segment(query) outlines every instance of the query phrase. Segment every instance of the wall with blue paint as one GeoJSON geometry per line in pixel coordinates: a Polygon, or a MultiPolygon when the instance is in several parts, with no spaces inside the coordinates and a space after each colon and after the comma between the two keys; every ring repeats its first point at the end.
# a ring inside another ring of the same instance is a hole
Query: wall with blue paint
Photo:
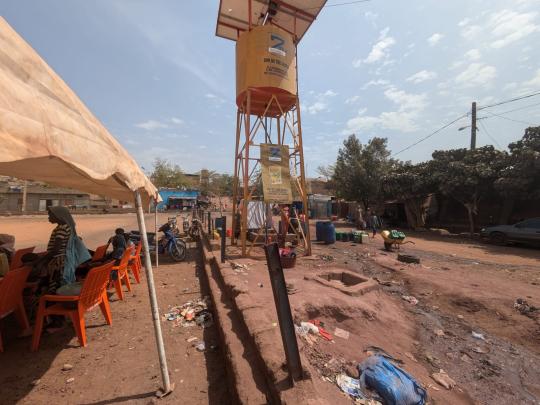
{"type": "Polygon", "coordinates": [[[196,190],[191,190],[169,189],[159,189],[159,193],[163,201],[158,204],[158,210],[165,209],[169,203],[169,198],[176,198],[181,199],[185,198],[188,199],[199,198],[200,192],[196,190]]]}

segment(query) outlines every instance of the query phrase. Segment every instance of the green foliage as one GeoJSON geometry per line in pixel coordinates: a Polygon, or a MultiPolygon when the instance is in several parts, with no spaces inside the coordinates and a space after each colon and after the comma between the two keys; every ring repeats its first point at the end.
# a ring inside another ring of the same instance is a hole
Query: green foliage
{"type": "Polygon", "coordinates": [[[424,227],[428,208],[427,199],[428,195],[437,190],[437,184],[432,174],[428,163],[413,164],[410,162],[396,162],[388,174],[383,177],[383,190],[385,198],[390,199],[396,199],[404,203],[408,225],[412,228],[424,227]]]}
{"type": "Polygon", "coordinates": [[[504,196],[523,199],[540,198],[540,127],[528,127],[522,139],[509,145],[509,153],[505,160],[505,164],[500,176],[495,184],[496,189],[504,196]]]}
{"type": "Polygon", "coordinates": [[[387,148],[387,139],[374,137],[366,145],[362,145],[354,134],[344,141],[343,146],[339,151],[333,174],[332,179],[335,184],[337,195],[348,200],[361,202],[366,210],[371,206],[381,201],[382,197],[382,180],[386,173],[391,169],[393,162],[390,158],[390,153],[387,148]]]}
{"type": "Polygon", "coordinates": [[[226,174],[215,174],[210,177],[210,191],[214,194],[221,197],[226,196],[232,196],[233,188],[233,176],[226,174]]]}
{"type": "Polygon", "coordinates": [[[433,159],[429,164],[431,173],[438,186],[439,191],[443,194],[452,197],[461,203],[467,210],[469,219],[470,233],[474,233],[474,218],[478,213],[478,204],[481,199],[495,195],[494,183],[498,178],[506,159],[505,153],[497,150],[490,146],[485,146],[474,150],[460,149],[441,151],[435,151],[432,155],[433,159]]]}
{"type": "Polygon", "coordinates": [[[150,178],[154,185],[159,188],[188,188],[194,186],[188,177],[186,176],[178,165],[174,165],[165,159],[156,158],[153,164],[153,170],[150,176],[150,178]]]}

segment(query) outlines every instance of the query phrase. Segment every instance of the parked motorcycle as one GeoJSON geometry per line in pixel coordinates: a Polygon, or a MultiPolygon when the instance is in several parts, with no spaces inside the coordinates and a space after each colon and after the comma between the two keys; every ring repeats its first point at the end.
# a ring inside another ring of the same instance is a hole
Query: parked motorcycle
{"type": "MultiPolygon", "coordinates": [[[[186,243],[176,235],[173,227],[169,221],[158,229],[158,231],[163,233],[158,242],[158,254],[168,254],[174,261],[179,262],[185,260],[187,248],[186,247],[186,243]]],[[[155,241],[156,233],[147,233],[150,253],[155,252],[156,245],[155,241]]],[[[131,231],[129,235],[131,240],[135,243],[139,241],[141,236],[138,231],[131,231]]]]}

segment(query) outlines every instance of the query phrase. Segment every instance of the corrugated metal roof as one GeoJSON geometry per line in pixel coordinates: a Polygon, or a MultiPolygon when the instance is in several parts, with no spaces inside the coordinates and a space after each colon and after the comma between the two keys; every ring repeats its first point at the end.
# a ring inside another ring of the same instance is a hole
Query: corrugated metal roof
{"type": "MultiPolygon", "coordinates": [[[[296,36],[298,43],[316,18],[325,4],[327,0],[251,0],[251,16],[252,26],[262,25],[269,22],[283,29],[296,36]]],[[[249,30],[249,6],[250,0],[220,0],[220,4],[218,12],[216,31],[217,36],[236,41],[241,32],[249,30]]]]}

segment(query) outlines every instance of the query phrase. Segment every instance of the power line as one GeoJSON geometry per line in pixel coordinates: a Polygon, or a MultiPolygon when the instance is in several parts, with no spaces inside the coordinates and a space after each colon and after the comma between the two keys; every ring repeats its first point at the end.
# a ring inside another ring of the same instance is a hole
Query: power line
{"type": "Polygon", "coordinates": [[[529,108],[535,107],[540,105],[540,103],[534,103],[536,104],[532,104],[518,108],[515,109],[502,112],[498,112],[498,114],[502,115],[517,111],[523,110],[529,108]]]}
{"type": "Polygon", "coordinates": [[[440,128],[410,145],[392,155],[392,157],[393,157],[407,150],[408,150],[422,142],[430,138],[445,129],[462,119],[468,116],[469,114],[470,113],[466,113],[461,116],[446,124],[440,128]]]}
{"type": "Polygon", "coordinates": [[[535,124],[528,122],[517,120],[497,114],[487,111],[486,112],[486,113],[494,117],[498,117],[510,121],[527,125],[535,126],[535,124]]]}
{"type": "Polygon", "coordinates": [[[478,108],[478,110],[481,110],[501,105],[506,104],[524,99],[540,95],[540,90],[536,92],[532,93],[518,97],[517,97],[492,104],[478,108]]]}
{"type": "Polygon", "coordinates": [[[490,133],[487,129],[487,128],[482,121],[480,121],[480,125],[486,134],[495,144],[499,149],[503,149],[499,143],[497,141],[490,133]]]}

